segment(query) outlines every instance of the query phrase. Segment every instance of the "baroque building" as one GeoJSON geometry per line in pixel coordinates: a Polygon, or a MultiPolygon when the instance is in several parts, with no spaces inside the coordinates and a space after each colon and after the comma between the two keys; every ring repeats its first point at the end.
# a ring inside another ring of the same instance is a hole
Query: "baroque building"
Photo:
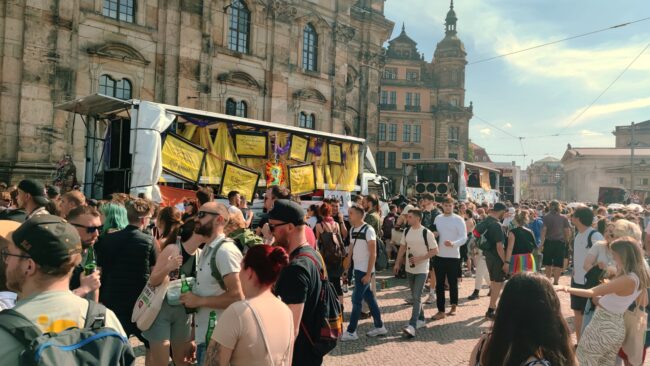
{"type": "MultiPolygon", "coordinates": [[[[57,104],[95,93],[126,99],[132,98],[236,115],[337,133],[366,137],[374,144],[374,133],[369,136],[365,132],[378,130],[379,81],[384,60],[382,46],[391,34],[394,24],[384,16],[384,0],[342,0],[320,1],[278,0],[90,0],[69,1],[47,0],[7,0],[0,3],[0,180],[15,181],[26,176],[49,178],[58,160],[69,154],[80,170],[84,167],[86,122],[53,108],[57,104]]],[[[85,173],[79,172],[76,177],[81,180],[85,173]]],[[[124,125],[117,130],[129,131],[124,125]]]]}
{"type": "Polygon", "coordinates": [[[452,2],[445,21],[445,36],[437,45],[431,62],[427,62],[417,48],[417,43],[408,35],[403,24],[400,35],[389,41],[386,53],[386,62],[381,81],[380,102],[380,120],[377,131],[377,145],[376,160],[380,174],[390,177],[397,184],[402,176],[402,160],[415,159],[450,158],[465,160],[470,158],[468,133],[469,121],[472,116],[472,105],[466,106],[465,99],[465,80],[466,52],[463,44],[457,34],[457,17],[452,2]]]}

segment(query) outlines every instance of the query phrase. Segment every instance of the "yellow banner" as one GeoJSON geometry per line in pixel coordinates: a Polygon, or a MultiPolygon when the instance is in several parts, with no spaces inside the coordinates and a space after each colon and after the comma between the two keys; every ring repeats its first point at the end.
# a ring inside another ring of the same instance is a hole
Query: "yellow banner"
{"type": "Polygon", "coordinates": [[[254,133],[237,131],[235,134],[235,146],[237,155],[241,157],[256,157],[267,158],[268,135],[259,133],[254,133]]]}
{"type": "Polygon", "coordinates": [[[162,164],[163,168],[170,173],[179,177],[196,183],[200,178],[201,168],[204,160],[205,150],[186,141],[174,134],[170,133],[166,136],[162,150],[162,164]]]}
{"type": "Polygon", "coordinates": [[[330,164],[336,164],[341,165],[343,164],[342,153],[342,146],[339,144],[331,144],[331,143],[327,145],[328,147],[328,159],[330,164]]]}
{"type": "Polygon", "coordinates": [[[295,135],[291,135],[291,145],[290,149],[289,158],[301,162],[305,162],[307,157],[307,149],[309,144],[309,140],[305,138],[295,135]]]}
{"type": "Polygon", "coordinates": [[[289,175],[289,187],[293,195],[300,195],[314,192],[316,189],[316,178],[315,167],[311,164],[292,166],[288,167],[289,175]]]}
{"type": "Polygon", "coordinates": [[[249,202],[252,202],[259,179],[259,173],[228,161],[226,161],[222,177],[222,183],[220,187],[220,196],[227,196],[230,191],[238,191],[243,199],[249,202]]]}

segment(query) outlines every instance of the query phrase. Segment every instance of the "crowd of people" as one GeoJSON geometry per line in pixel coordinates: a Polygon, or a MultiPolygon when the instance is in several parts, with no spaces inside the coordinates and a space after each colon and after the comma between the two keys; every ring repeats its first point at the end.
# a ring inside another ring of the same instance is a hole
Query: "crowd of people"
{"type": "MultiPolygon", "coordinates": [[[[335,199],[324,198],[306,210],[287,188],[273,186],[263,193],[264,214],[254,213],[237,190],[229,193],[226,200],[216,200],[211,187],[198,188],[196,195],[175,206],[161,206],[147,199],[118,193],[99,201],[87,198],[78,190],[62,193],[35,180],[23,180],[15,186],[0,184],[0,245],[4,268],[0,271],[0,350],[6,365],[20,364],[29,346],[16,334],[11,316],[27,319],[39,333],[57,333],[96,325],[95,304],[100,303],[102,327],[112,329],[120,340],[135,336],[145,345],[147,365],[239,365],[319,365],[336,342],[357,342],[359,320],[372,318],[373,328],[366,333],[367,338],[389,334],[376,295],[378,270],[391,270],[396,278],[405,278],[405,301],[413,307],[401,330],[404,337],[415,338],[419,329],[458,313],[460,279],[474,277],[474,290],[467,301],[489,296],[485,317],[494,322],[490,332],[482,336],[471,355],[470,365],[635,365],[645,357],[645,326],[650,278],[646,254],[650,237],[650,211],[611,210],[599,205],[538,201],[479,204],[424,194],[416,198],[394,197],[384,210],[377,195],[355,196],[348,206],[335,199]],[[147,325],[133,317],[147,288],[163,291],[164,299],[149,310],[155,312],[147,325]],[[577,344],[572,342],[570,327],[563,317],[557,292],[570,293],[577,344]],[[332,310],[323,302],[331,286],[337,309],[332,310]],[[563,273],[571,275],[570,287],[558,284],[563,273]],[[435,304],[436,312],[426,319],[425,304],[435,304]],[[343,309],[343,301],[350,288],[351,309],[343,309]],[[326,309],[346,317],[323,318],[326,309]],[[482,293],[484,284],[489,286],[488,294],[482,293]],[[632,329],[641,322],[644,329],[632,329]]],[[[113,364],[131,364],[134,354],[125,341],[113,364]]]]}

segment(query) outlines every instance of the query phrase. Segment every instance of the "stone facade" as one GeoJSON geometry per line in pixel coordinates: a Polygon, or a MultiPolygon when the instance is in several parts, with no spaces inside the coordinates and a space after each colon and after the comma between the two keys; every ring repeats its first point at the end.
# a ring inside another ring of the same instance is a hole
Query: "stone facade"
{"type": "Polygon", "coordinates": [[[437,44],[432,62],[427,62],[417,48],[417,43],[408,36],[404,26],[399,36],[390,41],[386,53],[386,63],[381,83],[381,90],[379,103],[381,115],[377,138],[376,159],[380,173],[398,182],[402,174],[402,160],[407,159],[453,158],[468,160],[468,127],[472,114],[472,106],[465,107],[465,79],[466,51],[456,32],[457,19],[452,3],[446,18],[444,39],[437,44]]]}
{"type": "Polygon", "coordinates": [[[315,119],[308,124],[317,130],[366,137],[374,144],[375,135],[365,131],[377,131],[380,72],[384,62],[382,47],[395,25],[383,15],[384,0],[341,0],[319,1],[277,0],[93,0],[65,1],[55,0],[6,0],[0,6],[0,180],[16,180],[26,176],[49,177],[58,159],[71,154],[79,169],[78,179],[83,177],[85,122],[53,107],[57,104],[98,92],[224,113],[229,99],[237,106],[244,106],[246,117],[299,126],[301,113],[315,119]],[[303,47],[307,26],[316,34],[313,49],[308,50],[314,59],[311,67],[305,67],[303,47]]]}
{"type": "MultiPolygon", "coordinates": [[[[636,147],[640,147],[645,148],[650,147],[650,120],[635,124],[634,131],[635,139],[635,143],[636,147]]],[[[629,148],[631,140],[631,125],[623,125],[621,126],[616,126],[613,132],[615,136],[615,146],[618,148],[629,148]]]]}
{"type": "Polygon", "coordinates": [[[538,200],[550,200],[562,198],[562,185],[564,174],[562,163],[557,159],[552,157],[548,157],[531,163],[526,172],[527,178],[527,185],[523,199],[538,200]]]}

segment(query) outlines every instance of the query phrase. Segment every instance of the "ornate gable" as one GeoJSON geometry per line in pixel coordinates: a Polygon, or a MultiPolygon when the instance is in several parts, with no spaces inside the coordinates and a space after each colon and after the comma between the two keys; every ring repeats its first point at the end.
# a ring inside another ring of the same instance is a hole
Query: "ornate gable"
{"type": "Polygon", "coordinates": [[[151,61],[146,60],[144,56],[137,50],[126,44],[114,42],[110,42],[102,45],[87,48],[88,54],[105,58],[109,58],[122,61],[135,63],[143,65],[148,65],[151,61]]]}

